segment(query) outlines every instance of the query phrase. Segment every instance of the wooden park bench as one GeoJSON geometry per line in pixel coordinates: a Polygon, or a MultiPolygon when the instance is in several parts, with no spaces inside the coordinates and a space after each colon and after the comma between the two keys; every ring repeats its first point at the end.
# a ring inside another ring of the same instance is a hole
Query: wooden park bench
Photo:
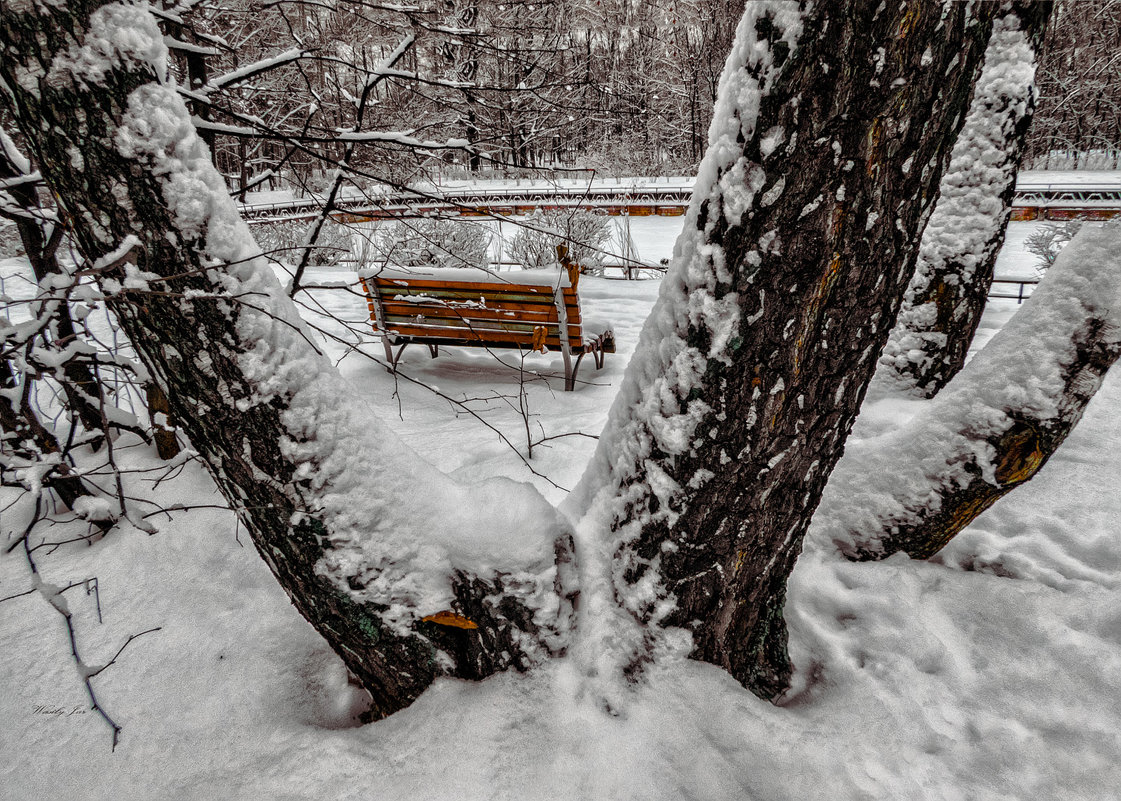
{"type": "Polygon", "coordinates": [[[615,352],[614,336],[610,327],[587,322],[582,317],[576,286],[578,272],[539,270],[494,273],[474,268],[366,269],[359,273],[367,298],[374,331],[382,335],[386,356],[394,370],[406,346],[415,342],[427,345],[434,359],[441,345],[482,348],[557,351],[562,354],[565,371],[565,391],[574,390],[578,367],[585,355],[591,354],[598,370],[603,364],[604,354],[615,352]]]}

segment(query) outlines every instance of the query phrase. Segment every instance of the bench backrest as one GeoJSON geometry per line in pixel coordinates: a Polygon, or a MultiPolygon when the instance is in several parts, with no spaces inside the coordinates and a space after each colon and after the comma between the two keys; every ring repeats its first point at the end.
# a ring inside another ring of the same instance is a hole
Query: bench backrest
{"type": "Polygon", "coordinates": [[[568,325],[568,347],[574,351],[582,348],[581,317],[576,288],[568,286],[558,290],[546,285],[491,283],[375,276],[361,279],[369,302],[370,317],[375,329],[417,340],[531,349],[533,343],[535,328],[546,327],[545,345],[552,350],[560,350],[558,310],[554,292],[563,292],[568,325]]]}

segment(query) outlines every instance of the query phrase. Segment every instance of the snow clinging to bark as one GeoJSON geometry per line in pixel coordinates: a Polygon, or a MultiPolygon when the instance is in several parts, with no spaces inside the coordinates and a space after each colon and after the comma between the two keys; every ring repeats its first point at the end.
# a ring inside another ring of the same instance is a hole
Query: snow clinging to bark
{"type": "MultiPolygon", "coordinates": [[[[281,452],[295,469],[294,480],[283,488],[300,515],[310,515],[323,522],[327,539],[319,571],[357,599],[387,606],[383,620],[403,633],[419,618],[452,607],[451,577],[457,570],[488,580],[501,575],[504,586],[534,609],[543,629],[556,628],[559,605],[554,590],[554,542],[564,529],[554,509],[531,486],[499,478],[478,486],[463,486],[421,460],[360,402],[357,395],[314,345],[314,335],[303,323],[246,227],[174,87],[164,80],[143,85],[132,92],[114,142],[121,156],[139,161],[156,176],[179,235],[188,242],[199,241],[208,276],[228,295],[219,307],[236,316],[237,342],[203,342],[198,354],[224,352],[237,362],[253,394],[235,400],[242,413],[259,404],[280,404],[282,427],[281,452]]],[[[55,66],[85,80],[97,80],[122,59],[133,59],[150,66],[156,76],[166,76],[166,49],[154,20],[137,6],[111,5],[96,13],[86,40],[55,66]]],[[[251,456],[254,443],[245,439],[242,449],[251,456]]],[[[186,312],[199,300],[183,298],[186,312]]]]}
{"type": "MultiPolygon", "coordinates": [[[[726,263],[724,250],[710,240],[718,222],[737,227],[762,191],[780,192],[782,176],[768,176],[762,166],[745,158],[743,142],[762,137],[770,151],[784,138],[781,130],[756,131],[760,103],[781,70],[773,43],[782,42],[792,51],[802,30],[803,10],[798,2],[749,2],[723,72],[706,153],[701,164],[692,201],[657,303],[647,320],[593,460],[566,507],[574,516],[587,514],[581,558],[587,569],[582,581],[585,598],[612,585],[630,611],[656,621],[672,610],[673,601],[661,586],[655,559],[641,584],[625,583],[620,575],[628,566],[623,559],[612,559],[619,547],[637,536],[643,526],[658,518],[671,520],[683,488],[662,466],[692,448],[700,421],[713,409],[705,401],[689,396],[699,386],[712,360],[724,361],[740,327],[740,298],[730,290],[733,270],[755,269],[760,260],[748,258],[746,266],[726,263]],[[612,582],[601,580],[613,561],[616,574],[612,582]],[[709,343],[702,349],[689,340],[709,343]]],[[[604,651],[618,646],[619,631],[608,632],[605,625],[585,637],[590,658],[600,659],[604,651]]],[[[596,613],[603,614],[613,603],[605,600],[596,613]]]]}
{"type": "Polygon", "coordinates": [[[66,53],[57,55],[53,60],[48,75],[48,82],[64,81],[70,78],[93,84],[101,84],[110,70],[126,61],[159,65],[159,76],[164,77],[167,51],[155,20],[143,6],[123,3],[110,3],[95,10],[90,17],[89,26],[80,44],[72,45],[66,53]]]}
{"type": "MultiPolygon", "coordinates": [[[[778,73],[770,41],[757,35],[757,24],[768,19],[773,26],[772,38],[793,47],[801,30],[802,13],[797,2],[751,2],[737,31],[736,43],[724,69],[705,156],[699,170],[694,196],[658,301],[645,326],[593,464],[575,494],[573,509],[586,508],[592,492],[603,486],[633,485],[632,479],[646,470],[644,463],[654,447],[671,457],[689,449],[698,422],[710,409],[702,400],[686,401],[712,359],[727,360],[725,350],[739,327],[739,298],[734,292],[718,292],[718,286],[729,287],[733,265],[726,265],[722,248],[708,241],[720,215],[737,223],[766,181],[761,167],[744,158],[742,142],[753,138],[761,99],[778,73]],[[704,351],[687,343],[690,329],[705,331],[710,345],[704,351]],[[707,212],[701,223],[702,206],[707,212]]],[[[782,132],[768,131],[768,138],[780,137],[782,132]]]]}
{"type": "MultiPolygon", "coordinates": [[[[1013,129],[1030,109],[1035,69],[1033,48],[1016,14],[1007,14],[997,19],[966,120],[952,151],[949,167],[941,180],[939,199],[923,234],[915,271],[895,328],[880,361],[900,378],[910,377],[912,371],[904,369],[910,362],[920,366],[914,373],[925,374],[942,349],[946,336],[934,330],[938,310],[933,302],[918,302],[928,291],[931,283],[940,279],[948,284],[971,283],[975,269],[991,255],[1009,213],[1000,197],[1014,181],[1017,165],[1007,150],[1013,129]]],[[[956,320],[966,311],[961,306],[952,312],[956,320]]]]}
{"type": "Polygon", "coordinates": [[[859,534],[861,548],[874,550],[885,525],[913,523],[917,509],[938,510],[941,492],[967,484],[972,473],[997,486],[995,452],[989,441],[1011,429],[1018,419],[1046,424],[1057,418],[1079,417],[1082,409],[1069,409],[1064,402],[1064,383],[1074,357],[1076,341],[1086,333],[1092,321],[1104,331],[1103,347],[1116,347],[1121,337],[1121,224],[1085,226],[1048,271],[1043,282],[1006,325],[933,400],[927,401],[914,417],[898,429],[875,438],[850,442],[832,475],[806,541],[826,548],[831,541],[851,547],[851,534],[859,534]]]}

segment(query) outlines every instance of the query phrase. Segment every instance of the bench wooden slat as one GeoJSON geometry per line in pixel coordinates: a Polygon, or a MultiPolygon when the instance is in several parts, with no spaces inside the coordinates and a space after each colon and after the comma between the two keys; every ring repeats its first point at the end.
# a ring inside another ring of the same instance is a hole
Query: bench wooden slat
{"type": "MultiPolygon", "coordinates": [[[[437,318],[424,315],[386,315],[383,319],[384,327],[391,330],[404,326],[415,326],[433,328],[444,328],[470,330],[521,331],[532,331],[537,327],[550,327],[534,320],[524,320],[437,318]]],[[[579,325],[570,323],[568,327],[568,335],[571,340],[583,334],[579,325]]],[[[551,325],[555,334],[559,324],[555,322],[551,325]]]]}
{"type": "MultiPolygon", "coordinates": [[[[447,293],[440,294],[426,293],[380,292],[382,304],[410,304],[418,306],[443,306],[456,309],[495,308],[509,309],[514,311],[555,310],[556,306],[552,299],[532,296],[506,295],[466,295],[447,293]]],[[[570,316],[579,313],[579,304],[577,298],[566,298],[566,309],[570,316]]]]}
{"type": "Polygon", "coordinates": [[[473,292],[488,295],[508,291],[551,298],[554,290],[551,286],[499,282],[491,283],[464,281],[451,283],[441,280],[389,278],[375,276],[364,280],[374,283],[383,289],[390,291],[397,289],[402,291],[423,290],[458,292],[473,292]]]}
{"type": "MultiPolygon", "coordinates": [[[[542,325],[554,325],[558,322],[556,312],[550,315],[546,309],[526,310],[512,310],[504,308],[451,308],[429,305],[393,303],[388,302],[383,304],[383,315],[385,320],[404,319],[422,317],[433,321],[444,320],[512,322],[517,321],[542,325]]],[[[569,315],[568,319],[570,326],[579,326],[581,321],[577,315],[569,315]]]]}
{"type": "Polygon", "coordinates": [[[598,367],[602,366],[603,352],[614,352],[614,338],[610,331],[588,339],[582,331],[579,299],[575,287],[564,287],[558,291],[548,285],[414,279],[373,276],[360,279],[367,295],[371,322],[375,331],[382,334],[387,356],[395,367],[397,359],[390,349],[390,343],[405,346],[412,342],[428,344],[435,356],[439,345],[530,349],[536,339],[549,350],[561,351],[565,358],[566,390],[574,389],[575,373],[584,354],[593,353],[598,367]],[[558,301],[562,297],[567,336],[562,339],[558,301]],[[542,326],[545,330],[544,341],[534,335],[542,326]],[[570,362],[569,353],[579,356],[573,367],[570,362]]]}
{"type": "MultiPolygon", "coordinates": [[[[431,330],[446,329],[456,336],[471,336],[470,332],[483,333],[499,333],[504,332],[528,334],[532,335],[535,329],[543,327],[549,330],[549,336],[559,336],[555,323],[551,329],[538,323],[521,323],[516,320],[482,320],[436,319],[428,317],[402,317],[390,316],[385,318],[385,329],[401,334],[401,328],[426,328],[431,330]]],[[[568,340],[584,336],[579,326],[568,325],[568,340]]]]}
{"type": "MultiPolygon", "coordinates": [[[[515,347],[520,346],[526,349],[531,348],[534,338],[532,332],[523,334],[515,332],[491,331],[471,331],[463,328],[463,336],[456,337],[445,328],[427,328],[423,326],[396,326],[388,330],[392,336],[435,342],[442,339],[448,344],[506,347],[515,347]]],[[[544,343],[550,350],[559,351],[562,347],[559,339],[554,335],[545,339],[544,343]]]]}

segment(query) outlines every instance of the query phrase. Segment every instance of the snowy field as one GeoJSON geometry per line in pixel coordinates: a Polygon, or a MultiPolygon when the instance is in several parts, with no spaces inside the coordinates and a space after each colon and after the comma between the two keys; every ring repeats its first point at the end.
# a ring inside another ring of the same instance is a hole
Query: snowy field
{"type": "MultiPolygon", "coordinates": [[[[658,664],[613,718],[602,712],[569,659],[525,675],[502,675],[481,683],[441,680],[411,707],[375,725],[353,725],[359,704],[341,662],[295,611],[229,512],[210,508],[153,516],[154,536],[123,525],[92,547],[62,548],[39,559],[47,582],[62,584],[98,577],[101,624],[94,595],[67,593],[87,663],[106,662],[131,633],[161,627],[136,641],[94,683],[104,706],[124,728],[114,754],[108,727],[89,710],[60,618],[37,594],[0,604],[0,755],[0,800],[50,799],[495,799],[676,799],[1117,799],[1121,782],[1121,495],[1121,374],[1114,370],[1068,442],[1034,480],[995,505],[931,563],[896,557],[875,565],[839,562],[811,539],[791,581],[788,609],[796,687],[782,707],[761,702],[716,667],[688,661],[658,664]]],[[[658,284],[585,278],[579,287],[586,315],[612,321],[619,349],[598,373],[590,362],[580,368],[587,385],[565,394],[559,356],[506,357],[509,367],[478,351],[448,349],[435,360],[420,346],[406,350],[398,380],[363,353],[380,359],[382,348],[368,337],[354,347],[330,346],[370,414],[390,420],[417,452],[446,472],[475,480],[498,475],[530,482],[558,504],[582,474],[658,284]],[[527,417],[517,413],[519,376],[526,378],[527,417]]],[[[154,493],[164,505],[222,503],[210,479],[193,463],[157,487],[152,476],[133,479],[132,494],[154,493]]],[[[1014,224],[996,273],[1034,279],[1035,267],[1021,245],[1035,224],[1014,224]]],[[[28,589],[27,568],[19,552],[0,554],[0,597],[28,589]]],[[[313,293],[325,309],[357,322],[366,314],[361,300],[336,288],[313,293]]],[[[902,422],[915,404],[866,409],[857,432],[902,422]]],[[[984,317],[979,342],[991,336],[1016,310],[1015,302],[995,301],[984,317]]],[[[644,258],[661,258],[665,232],[631,232],[644,258]]],[[[120,456],[132,467],[160,467],[154,453],[121,442],[120,456]]],[[[0,537],[7,542],[21,523],[0,498],[0,537]]],[[[312,279],[324,284],[348,279],[343,271],[321,270],[312,279]]],[[[0,262],[10,293],[17,262],[0,262]]],[[[345,339],[341,327],[308,313],[345,339]]]]}

